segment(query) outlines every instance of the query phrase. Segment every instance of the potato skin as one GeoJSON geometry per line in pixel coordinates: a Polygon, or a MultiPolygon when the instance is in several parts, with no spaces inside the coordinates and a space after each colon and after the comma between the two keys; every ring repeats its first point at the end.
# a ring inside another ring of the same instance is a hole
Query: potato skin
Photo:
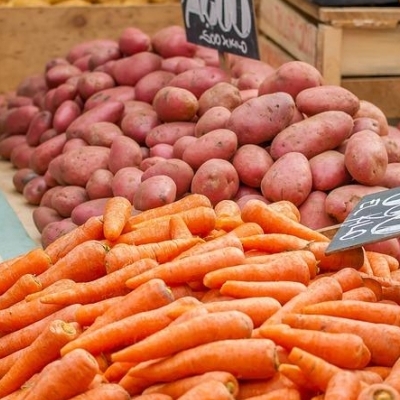
{"type": "Polygon", "coordinates": [[[71,218],[63,218],[62,220],[49,223],[44,227],[41,233],[41,243],[43,248],[46,248],[49,244],[53,242],[58,238],[71,231],[77,228],[79,226],[72,222],[71,218]]]}
{"type": "Polygon", "coordinates": [[[96,71],[89,71],[81,75],[78,80],[77,87],[78,92],[81,97],[86,100],[87,99],[96,93],[102,90],[110,88],[115,87],[115,82],[113,78],[108,74],[104,72],[96,71]]]}
{"type": "Polygon", "coordinates": [[[53,121],[53,127],[57,133],[61,133],[65,132],[71,123],[78,118],[81,114],[81,109],[77,102],[73,100],[67,100],[59,106],[57,110],[54,112],[53,121]]]}
{"type": "Polygon", "coordinates": [[[176,199],[176,185],[173,179],[165,175],[157,175],[148,178],[140,183],[134,195],[132,204],[136,210],[144,211],[150,209],[174,202],[176,199]]]}
{"type": "Polygon", "coordinates": [[[354,94],[348,90],[340,86],[334,85],[321,85],[302,90],[295,98],[295,102],[298,110],[308,116],[314,115],[321,112],[333,110],[342,111],[352,116],[359,110],[360,106],[359,98],[354,94]]]}
{"type": "Polygon", "coordinates": [[[59,190],[52,196],[51,201],[51,205],[58,213],[60,215],[65,218],[70,217],[72,211],[76,206],[89,200],[87,193],[84,187],[72,185],[69,185],[64,187],[59,190]]]}
{"type": "Polygon", "coordinates": [[[276,202],[282,200],[287,200],[299,207],[306,199],[312,190],[312,178],[310,165],[308,160],[302,153],[296,152],[288,152],[278,159],[274,163],[265,174],[261,182],[261,192],[266,199],[272,202],[276,202]]]}
{"type": "Polygon", "coordinates": [[[237,150],[238,144],[236,133],[228,129],[217,129],[212,131],[211,131],[200,137],[186,148],[182,155],[182,160],[189,164],[194,170],[198,169],[205,161],[212,159],[219,159],[230,160],[237,150]]]}
{"type": "Polygon", "coordinates": [[[236,170],[230,162],[226,160],[218,159],[213,158],[203,163],[195,173],[191,186],[191,192],[194,193],[202,194],[208,197],[214,206],[221,200],[230,199],[234,198],[239,188],[239,177],[236,170]]]}
{"type": "Polygon", "coordinates": [[[345,155],[335,150],[327,150],[312,157],[309,161],[311,169],[313,185],[313,190],[322,191],[328,191],[340,186],[351,183],[352,178],[345,166],[344,157],[345,155]]]}
{"type": "Polygon", "coordinates": [[[20,134],[22,135],[14,135],[6,137],[0,140],[0,157],[6,160],[9,160],[12,152],[15,147],[20,144],[25,143],[26,143],[26,139],[25,135],[20,134]]]}
{"type": "Polygon", "coordinates": [[[289,94],[281,92],[263,95],[250,99],[234,109],[225,127],[235,132],[238,138],[239,145],[248,144],[260,144],[271,140],[283,129],[288,126],[295,112],[295,104],[293,99],[289,94]]]}
{"type": "Polygon", "coordinates": [[[63,217],[59,215],[57,211],[50,207],[44,206],[37,206],[32,212],[32,218],[36,228],[40,234],[49,223],[61,221],[63,217]]]}
{"type": "Polygon", "coordinates": [[[115,137],[110,147],[109,159],[108,164],[108,169],[114,174],[120,169],[126,167],[135,167],[139,166],[142,160],[142,153],[139,144],[134,140],[127,136],[121,135],[122,136],[115,137]]]}
{"type": "Polygon", "coordinates": [[[132,100],[135,98],[135,90],[133,87],[126,85],[119,85],[121,86],[116,86],[112,88],[104,89],[95,93],[85,101],[84,107],[84,111],[87,111],[97,106],[98,105],[108,101],[119,101],[124,102],[132,100]]]}
{"type": "Polygon", "coordinates": [[[360,101],[360,106],[358,112],[352,117],[355,119],[361,117],[368,117],[374,119],[378,122],[380,128],[379,133],[380,136],[384,136],[388,134],[389,128],[389,124],[387,119],[385,115],[381,109],[376,105],[366,100],[362,99],[360,101]]]}
{"type": "Polygon", "coordinates": [[[90,145],[96,145],[100,146],[111,147],[114,140],[117,136],[122,136],[123,132],[122,131],[117,124],[109,122],[95,122],[89,126],[88,130],[85,131],[82,138],[90,145]]]}
{"type": "Polygon", "coordinates": [[[378,185],[386,187],[390,189],[391,188],[399,187],[400,185],[400,162],[399,162],[388,163],[385,173],[381,179],[378,183],[378,185]]]}
{"type": "Polygon", "coordinates": [[[276,160],[288,152],[298,152],[303,154],[309,159],[324,151],[334,149],[342,143],[350,135],[353,125],[353,120],[350,115],[342,111],[325,111],[288,126],[276,135],[271,144],[270,153],[274,160],[276,160]]]}
{"type": "Polygon", "coordinates": [[[94,200],[94,199],[111,197],[113,196],[112,187],[112,182],[115,175],[108,169],[96,169],[91,175],[89,179],[86,184],[85,188],[88,196],[90,200],[94,200]]]}
{"type": "Polygon", "coordinates": [[[132,204],[134,194],[141,182],[141,178],[143,171],[137,167],[124,167],[116,172],[112,180],[111,186],[112,188],[113,196],[122,196],[128,199],[132,204]]]}
{"type": "Polygon", "coordinates": [[[268,169],[273,165],[274,161],[268,152],[260,146],[252,144],[247,144],[238,148],[232,159],[232,163],[237,171],[241,182],[242,183],[248,186],[256,188],[260,188],[261,182],[268,169]]]}
{"type": "Polygon", "coordinates": [[[33,205],[39,205],[44,194],[47,191],[48,187],[45,180],[43,176],[39,175],[28,182],[25,185],[22,193],[28,204],[33,205]]]}
{"type": "Polygon", "coordinates": [[[334,218],[337,223],[343,222],[361,199],[365,195],[376,193],[387,189],[386,187],[378,186],[369,186],[353,183],[352,184],[344,185],[334,189],[329,192],[325,202],[325,206],[327,214],[334,218]]]}
{"type": "Polygon", "coordinates": [[[155,94],[162,88],[168,85],[170,81],[175,75],[173,72],[162,70],[157,70],[149,73],[142,78],[136,83],[135,88],[135,99],[139,101],[143,101],[152,104],[155,94]]]}
{"type": "Polygon", "coordinates": [[[231,114],[230,110],[223,106],[215,106],[210,108],[202,114],[199,118],[196,123],[195,130],[195,136],[199,137],[211,131],[216,129],[225,128],[226,124],[229,119],[231,114]]]}
{"type": "Polygon", "coordinates": [[[164,123],[160,124],[151,129],[147,134],[145,140],[145,144],[150,148],[158,144],[163,143],[173,145],[180,138],[184,136],[194,136],[196,123],[195,122],[181,121],[177,121],[173,122],[164,123]]]}
{"type": "Polygon", "coordinates": [[[373,131],[365,130],[354,134],[348,139],[345,150],[344,157],[345,166],[355,181],[361,184],[372,186],[376,185],[380,182],[384,175],[388,164],[388,156],[385,145],[380,136],[373,131]]]}
{"type": "Polygon", "coordinates": [[[26,184],[32,179],[38,176],[38,175],[33,169],[29,168],[21,168],[16,171],[13,175],[12,179],[15,190],[20,193],[23,193],[23,189],[26,184]]]}
{"type": "Polygon", "coordinates": [[[74,209],[71,211],[70,215],[72,222],[78,225],[84,224],[90,217],[95,216],[100,216],[104,214],[105,205],[109,198],[98,198],[96,199],[89,200],[76,205],[74,209]]]}

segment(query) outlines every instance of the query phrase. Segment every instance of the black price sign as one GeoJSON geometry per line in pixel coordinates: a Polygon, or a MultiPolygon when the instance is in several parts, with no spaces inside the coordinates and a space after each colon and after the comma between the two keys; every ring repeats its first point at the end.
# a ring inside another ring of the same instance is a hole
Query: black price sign
{"type": "Polygon", "coordinates": [[[182,5],[184,22],[188,41],[200,45],[216,49],[221,53],[225,52],[256,59],[259,59],[259,55],[256,24],[255,23],[253,0],[181,0],[182,5]]]}
{"type": "Polygon", "coordinates": [[[360,200],[346,219],[342,224],[326,250],[326,254],[328,254],[351,248],[359,247],[365,244],[378,242],[384,240],[400,236],[400,188],[394,188],[365,196],[360,200]]]}

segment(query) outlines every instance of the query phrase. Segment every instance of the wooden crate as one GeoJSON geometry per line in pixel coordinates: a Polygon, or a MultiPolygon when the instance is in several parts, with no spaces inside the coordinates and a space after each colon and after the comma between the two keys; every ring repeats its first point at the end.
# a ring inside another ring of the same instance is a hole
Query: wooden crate
{"type": "Polygon", "coordinates": [[[62,7],[14,8],[0,7],[0,93],[15,89],[19,82],[27,76],[42,72],[46,62],[53,57],[62,57],[73,45],[86,40],[101,38],[117,39],[124,28],[130,26],[135,26],[150,34],[154,33],[160,28],[175,24],[183,25],[181,4],[150,4],[148,5],[118,6],[106,6],[101,5],[82,7],[62,7]]]}
{"type": "Polygon", "coordinates": [[[307,62],[317,67],[323,75],[327,83],[344,86],[362,98],[373,102],[381,108],[389,118],[400,118],[400,7],[321,7],[306,0],[260,0],[258,25],[260,32],[259,42],[261,58],[265,61],[277,66],[286,61],[295,59],[307,62]]]}

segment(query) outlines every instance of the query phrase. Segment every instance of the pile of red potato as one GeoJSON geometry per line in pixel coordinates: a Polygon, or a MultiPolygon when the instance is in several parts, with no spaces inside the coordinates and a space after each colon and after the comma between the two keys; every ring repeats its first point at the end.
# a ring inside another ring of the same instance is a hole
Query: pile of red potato
{"type": "MultiPolygon", "coordinates": [[[[400,130],[390,124],[380,108],[343,88],[325,83],[319,71],[309,64],[298,61],[289,62],[275,68],[261,61],[226,54],[226,67],[221,66],[218,51],[187,42],[184,28],[170,25],[151,36],[134,27],[124,29],[117,40],[97,39],[77,44],[63,56],[49,61],[41,72],[22,81],[14,91],[0,96],[0,157],[12,163],[16,170],[13,179],[15,189],[23,195],[28,203],[35,206],[33,219],[45,247],[58,237],[86,221],[91,215],[102,215],[107,198],[124,195],[133,205],[133,213],[173,202],[190,193],[205,194],[215,206],[222,199],[235,199],[242,207],[248,199],[259,198],[268,203],[287,199],[300,208],[302,224],[317,229],[343,222],[360,198],[367,194],[400,186],[400,130]]],[[[396,238],[366,246],[400,258],[400,243],[396,238]]]]}

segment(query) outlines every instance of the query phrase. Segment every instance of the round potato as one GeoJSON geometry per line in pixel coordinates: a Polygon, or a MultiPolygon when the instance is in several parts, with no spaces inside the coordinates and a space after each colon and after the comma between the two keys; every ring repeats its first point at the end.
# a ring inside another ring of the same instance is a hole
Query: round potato
{"type": "Polygon", "coordinates": [[[12,179],[13,185],[16,191],[23,194],[23,190],[25,186],[29,181],[38,176],[38,175],[33,169],[29,168],[21,168],[14,173],[12,179]]]}
{"type": "Polygon", "coordinates": [[[63,218],[62,220],[50,222],[44,227],[41,233],[41,243],[43,248],[45,248],[57,239],[69,232],[77,228],[79,226],[72,222],[71,218],[63,218]]]}
{"type": "Polygon", "coordinates": [[[127,136],[123,135],[119,135],[114,138],[111,145],[110,149],[108,165],[108,169],[114,174],[120,169],[126,167],[135,167],[139,166],[142,160],[142,152],[139,144],[133,139],[127,136]]]}
{"type": "Polygon", "coordinates": [[[37,206],[32,212],[32,218],[36,228],[41,233],[48,224],[55,222],[62,221],[63,217],[59,215],[57,211],[50,207],[44,206],[37,206]]]}
{"type": "Polygon", "coordinates": [[[51,199],[51,204],[52,208],[56,210],[61,217],[67,218],[71,216],[71,212],[76,206],[89,200],[86,190],[84,187],[72,185],[68,185],[55,192],[51,199]]]}
{"type": "Polygon", "coordinates": [[[78,225],[82,225],[90,218],[94,216],[100,216],[104,214],[105,206],[109,198],[98,198],[96,199],[92,199],[76,205],[76,206],[71,212],[71,218],[72,222],[78,225]]]}
{"type": "Polygon", "coordinates": [[[133,205],[136,210],[144,211],[172,203],[176,200],[176,185],[173,179],[165,175],[157,175],[148,178],[139,184],[139,185],[133,196],[133,205]]]}
{"type": "Polygon", "coordinates": [[[39,205],[44,194],[48,188],[47,184],[43,176],[39,175],[28,182],[25,185],[22,193],[28,204],[33,205],[39,205]]]}
{"type": "Polygon", "coordinates": [[[112,188],[113,196],[122,196],[128,199],[132,204],[133,196],[141,182],[141,178],[143,171],[136,167],[126,167],[117,171],[113,178],[112,183],[112,188]]]}
{"type": "Polygon", "coordinates": [[[355,119],[361,117],[368,117],[374,119],[378,121],[379,127],[379,135],[384,136],[388,134],[389,128],[389,124],[386,116],[382,110],[376,105],[366,100],[360,99],[360,106],[358,112],[352,117],[355,119]]]}
{"type": "Polygon", "coordinates": [[[208,197],[213,205],[216,205],[219,201],[234,198],[239,188],[239,177],[237,172],[232,163],[226,160],[214,158],[206,161],[198,168],[194,175],[191,186],[191,192],[194,193],[202,194],[208,197]]]}
{"type": "Polygon", "coordinates": [[[312,177],[310,165],[308,160],[302,153],[296,152],[290,152],[277,159],[265,174],[261,182],[261,191],[265,198],[273,203],[282,200],[287,200],[299,207],[306,199],[312,190],[312,177]]]}
{"type": "Polygon", "coordinates": [[[192,136],[184,136],[180,138],[173,144],[173,157],[176,158],[182,159],[182,155],[183,153],[190,144],[194,143],[197,139],[196,137],[192,136]]]}
{"type": "Polygon", "coordinates": [[[162,143],[173,145],[180,138],[184,136],[194,136],[196,123],[187,121],[174,121],[176,122],[163,123],[156,126],[149,131],[146,136],[145,142],[147,146],[151,148],[157,144],[162,143]]]}
{"type": "Polygon", "coordinates": [[[96,145],[100,146],[111,147],[114,140],[117,136],[121,136],[124,134],[117,124],[109,122],[95,122],[83,133],[82,139],[86,141],[90,145],[96,145]]]}
{"type": "Polygon", "coordinates": [[[176,75],[172,72],[161,70],[156,70],[146,75],[137,82],[135,86],[135,99],[138,101],[143,101],[152,104],[154,98],[157,92],[162,88],[168,85],[169,81],[176,75]]]}
{"type": "Polygon", "coordinates": [[[223,106],[213,106],[205,111],[197,121],[195,128],[195,136],[199,137],[213,130],[218,129],[225,128],[228,120],[229,120],[231,113],[229,109],[223,106]]]}
{"type": "Polygon", "coordinates": [[[93,172],[86,184],[85,188],[88,196],[90,200],[95,200],[93,199],[112,197],[113,195],[112,186],[112,182],[115,175],[108,169],[98,169],[93,172]]]}

